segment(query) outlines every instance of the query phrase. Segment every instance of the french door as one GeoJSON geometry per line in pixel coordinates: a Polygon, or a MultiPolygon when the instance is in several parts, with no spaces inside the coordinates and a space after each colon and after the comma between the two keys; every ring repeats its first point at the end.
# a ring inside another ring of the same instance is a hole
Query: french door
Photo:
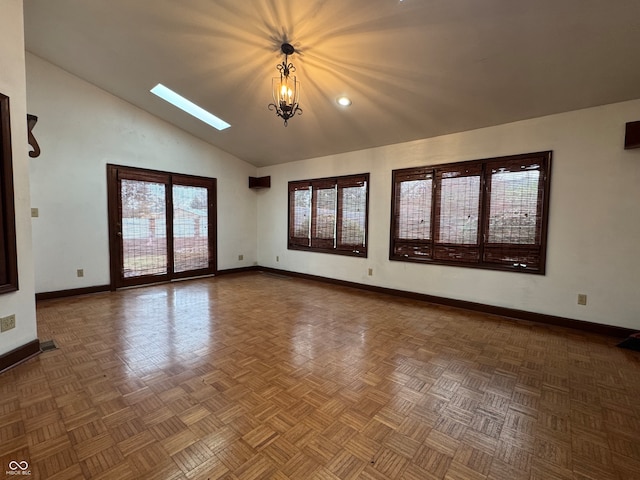
{"type": "Polygon", "coordinates": [[[216,179],[112,165],[107,165],[111,277],[112,288],[145,284],[185,277],[216,273],[215,251],[216,225],[215,205],[216,193],[216,179]]]}

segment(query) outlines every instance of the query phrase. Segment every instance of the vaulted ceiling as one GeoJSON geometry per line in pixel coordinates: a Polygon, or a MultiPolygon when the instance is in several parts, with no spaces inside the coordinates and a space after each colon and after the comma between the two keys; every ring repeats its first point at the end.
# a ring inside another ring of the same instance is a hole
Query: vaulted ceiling
{"type": "Polygon", "coordinates": [[[640,0],[561,0],[218,0],[24,0],[26,50],[258,167],[424,138],[640,97],[640,0]],[[287,40],[298,50],[291,58],[302,86],[300,103],[304,113],[290,120],[288,127],[266,107],[271,101],[271,77],[278,75],[275,66],[283,60],[279,46],[287,40]],[[167,104],[148,91],[161,82],[233,125],[220,132],[167,104]],[[344,93],[354,102],[350,108],[339,107],[334,99],[344,93]]]}

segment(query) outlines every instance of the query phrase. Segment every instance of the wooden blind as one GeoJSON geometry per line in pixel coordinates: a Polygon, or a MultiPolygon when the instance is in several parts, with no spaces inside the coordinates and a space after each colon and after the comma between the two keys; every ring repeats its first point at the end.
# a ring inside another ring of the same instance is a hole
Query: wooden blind
{"type": "Polygon", "coordinates": [[[394,251],[395,255],[406,257],[432,257],[431,231],[433,187],[433,171],[429,169],[413,169],[405,174],[401,173],[395,177],[393,186],[395,194],[393,226],[392,230],[395,236],[394,251]]]}
{"type": "Polygon", "coordinates": [[[488,189],[489,212],[488,243],[505,244],[539,244],[539,236],[536,227],[541,219],[540,198],[541,189],[540,184],[541,179],[540,165],[535,163],[527,165],[496,165],[491,167],[488,189]]]}
{"type": "Polygon", "coordinates": [[[337,205],[337,194],[335,181],[312,182],[313,194],[313,206],[311,246],[319,248],[335,248],[337,205]]]}
{"type": "Polygon", "coordinates": [[[543,273],[544,269],[551,151],[498,158],[393,171],[393,187],[390,259],[429,262],[543,273]]]}
{"type": "Polygon", "coordinates": [[[476,262],[480,259],[479,240],[479,218],[481,206],[480,198],[482,165],[477,164],[467,164],[440,168],[435,169],[436,187],[436,209],[434,226],[435,234],[434,258],[444,260],[459,262],[476,262]]]}
{"type": "Polygon", "coordinates": [[[311,186],[309,182],[297,183],[291,182],[289,186],[289,245],[310,246],[311,210],[311,186]]]}
{"type": "Polygon", "coordinates": [[[516,161],[496,161],[487,164],[487,195],[486,241],[484,251],[484,262],[489,263],[510,266],[517,269],[539,268],[542,246],[545,188],[545,170],[543,157],[533,158],[516,161]]]}
{"type": "Polygon", "coordinates": [[[347,178],[338,179],[337,185],[338,197],[338,214],[336,247],[340,249],[347,250],[362,248],[366,246],[367,195],[367,181],[364,177],[360,178],[347,177],[347,178]]]}

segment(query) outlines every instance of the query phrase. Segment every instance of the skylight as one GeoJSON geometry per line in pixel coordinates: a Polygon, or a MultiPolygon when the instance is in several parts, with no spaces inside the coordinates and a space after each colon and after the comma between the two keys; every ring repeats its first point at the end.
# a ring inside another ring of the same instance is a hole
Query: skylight
{"type": "Polygon", "coordinates": [[[218,130],[223,130],[231,126],[231,125],[180,95],[162,84],[158,84],[150,90],[150,92],[204,122],[218,130]]]}

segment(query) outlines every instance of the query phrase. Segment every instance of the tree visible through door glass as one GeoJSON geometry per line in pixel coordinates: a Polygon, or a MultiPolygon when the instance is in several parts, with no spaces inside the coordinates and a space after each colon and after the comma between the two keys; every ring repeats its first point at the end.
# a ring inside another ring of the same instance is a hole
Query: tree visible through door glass
{"type": "Polygon", "coordinates": [[[173,185],[173,229],[174,251],[174,272],[182,272],[207,268],[209,264],[208,221],[209,216],[208,205],[207,189],[202,187],[173,185]]]}
{"type": "Polygon", "coordinates": [[[161,275],[167,273],[166,211],[166,193],[164,184],[149,182],[123,179],[121,186],[123,261],[123,273],[125,278],[149,275],[161,275]]]}

